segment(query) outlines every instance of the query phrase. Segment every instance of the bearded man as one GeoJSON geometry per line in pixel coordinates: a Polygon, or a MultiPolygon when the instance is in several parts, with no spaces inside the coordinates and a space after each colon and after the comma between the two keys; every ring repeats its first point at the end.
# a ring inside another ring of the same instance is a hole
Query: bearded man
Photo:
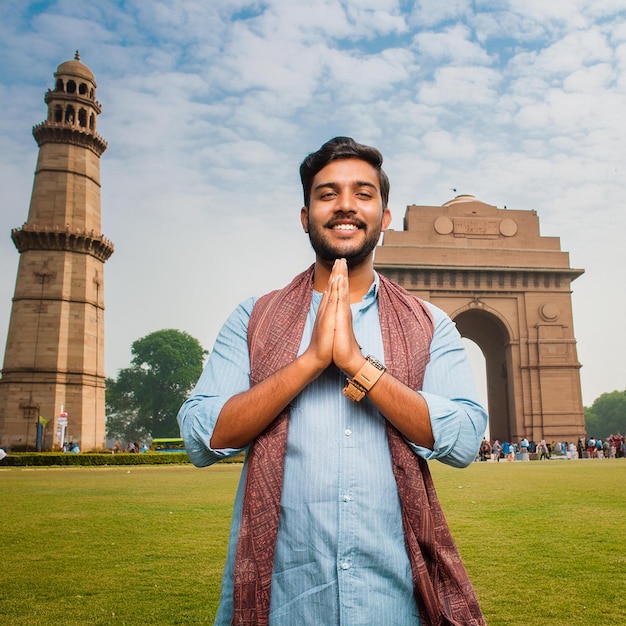
{"type": "Polygon", "coordinates": [[[441,310],[417,298],[374,271],[373,258],[381,234],[392,222],[388,206],[389,184],[379,151],[338,136],[304,159],[300,168],[304,199],[300,220],[315,252],[315,263],[281,290],[242,302],[222,328],[204,372],[177,417],[190,459],[201,467],[246,450],[245,462],[236,499],[216,624],[349,625],[485,624],[479,606],[440,507],[426,461],[433,459],[463,468],[474,459],[486,428],[487,415],[477,400],[468,362],[457,328],[441,310]]]}

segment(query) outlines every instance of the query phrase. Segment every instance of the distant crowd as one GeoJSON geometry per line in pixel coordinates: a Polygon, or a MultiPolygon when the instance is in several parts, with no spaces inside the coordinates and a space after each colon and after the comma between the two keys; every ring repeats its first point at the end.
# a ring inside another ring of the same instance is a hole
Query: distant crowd
{"type": "Polygon", "coordinates": [[[626,457],[626,442],[624,436],[618,432],[616,436],[612,434],[604,440],[592,437],[588,438],[580,438],[577,442],[557,441],[548,442],[543,439],[537,443],[524,437],[517,442],[500,441],[498,438],[492,441],[483,438],[476,461],[494,461],[498,462],[502,459],[508,461],[525,461],[533,459],[543,460],[548,459],[555,455],[560,458],[573,459],[581,459],[622,458],[626,457]]]}
{"type": "MultiPolygon", "coordinates": [[[[131,442],[126,446],[125,451],[129,453],[146,453],[149,449],[145,443],[140,446],[137,442],[131,442]]],[[[113,446],[111,450],[112,454],[120,453],[124,451],[123,445],[120,440],[117,440],[113,446]]]]}

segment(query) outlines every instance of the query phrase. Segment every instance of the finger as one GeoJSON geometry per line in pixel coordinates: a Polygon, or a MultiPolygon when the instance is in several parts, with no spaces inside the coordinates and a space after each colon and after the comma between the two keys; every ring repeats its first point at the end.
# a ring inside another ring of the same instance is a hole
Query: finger
{"type": "Polygon", "coordinates": [[[329,284],[335,278],[339,275],[344,273],[344,264],[346,269],[347,274],[347,266],[344,259],[336,259],[333,264],[329,278],[329,284]]]}
{"type": "Polygon", "coordinates": [[[347,278],[340,276],[337,281],[337,295],[336,316],[336,328],[338,332],[351,334],[353,333],[352,324],[352,312],[350,306],[350,298],[349,289],[347,283],[347,278]]]}
{"type": "Polygon", "coordinates": [[[335,260],[331,273],[331,276],[337,276],[341,275],[347,277],[348,273],[346,260],[344,258],[340,258],[335,260]]]}
{"type": "Polygon", "coordinates": [[[337,292],[338,302],[345,308],[346,304],[349,308],[350,297],[349,299],[349,288],[348,279],[347,275],[340,274],[337,278],[337,292]]]}
{"type": "Polygon", "coordinates": [[[328,283],[329,299],[329,305],[334,305],[335,310],[338,299],[339,295],[339,283],[341,278],[340,274],[332,273],[328,283]]]}

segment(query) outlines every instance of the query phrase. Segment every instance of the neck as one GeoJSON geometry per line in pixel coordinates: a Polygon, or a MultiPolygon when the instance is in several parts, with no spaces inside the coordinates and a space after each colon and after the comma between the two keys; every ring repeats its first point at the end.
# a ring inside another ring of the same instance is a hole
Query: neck
{"type": "MultiPolygon", "coordinates": [[[[350,304],[360,302],[369,290],[374,280],[373,257],[371,257],[363,263],[355,267],[349,268],[348,272],[350,296],[350,304]]],[[[333,262],[329,262],[316,257],[314,273],[314,289],[322,294],[325,290],[332,270],[333,262]]]]}

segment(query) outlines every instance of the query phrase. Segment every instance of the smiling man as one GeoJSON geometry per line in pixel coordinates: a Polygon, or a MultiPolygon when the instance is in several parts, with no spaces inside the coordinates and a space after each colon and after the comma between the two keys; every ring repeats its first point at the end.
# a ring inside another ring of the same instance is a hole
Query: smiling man
{"type": "Polygon", "coordinates": [[[434,459],[462,468],[474,459],[486,428],[487,415],[478,402],[461,339],[453,323],[441,310],[417,298],[374,271],[373,258],[380,235],[392,222],[388,204],[389,186],[378,150],[338,136],[307,157],[299,167],[305,197],[300,220],[315,252],[315,263],[281,290],[243,302],[229,318],[220,333],[203,374],[178,416],[188,455],[197,466],[206,466],[246,449],[245,463],[236,499],[216,624],[340,625],[484,624],[480,609],[437,499],[426,460],[434,459]]]}

